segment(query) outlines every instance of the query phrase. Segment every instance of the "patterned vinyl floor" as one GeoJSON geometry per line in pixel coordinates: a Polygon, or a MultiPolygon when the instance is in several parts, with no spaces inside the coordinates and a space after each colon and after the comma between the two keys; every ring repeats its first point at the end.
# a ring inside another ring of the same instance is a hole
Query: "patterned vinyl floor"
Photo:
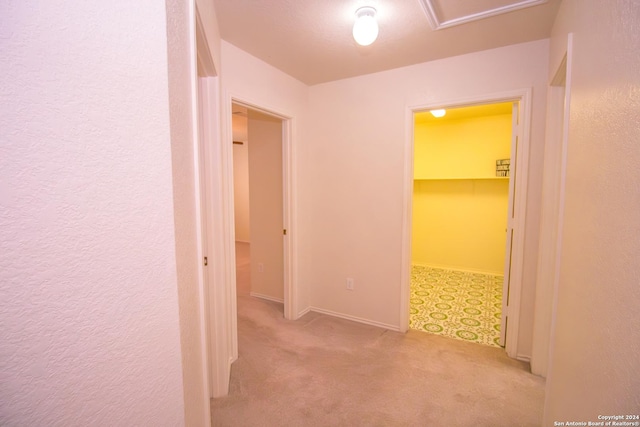
{"type": "Polygon", "coordinates": [[[458,339],[499,347],[503,276],[498,276],[418,266],[412,266],[410,312],[410,328],[442,335],[458,339]]]}

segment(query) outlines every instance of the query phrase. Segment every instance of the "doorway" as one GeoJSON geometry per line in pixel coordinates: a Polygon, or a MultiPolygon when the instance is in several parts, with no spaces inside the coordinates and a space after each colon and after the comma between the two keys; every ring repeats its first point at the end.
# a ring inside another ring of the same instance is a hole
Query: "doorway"
{"type": "MultiPolygon", "coordinates": [[[[512,91],[451,101],[412,106],[406,109],[405,179],[404,196],[402,261],[403,265],[400,290],[401,298],[400,322],[402,332],[409,329],[411,284],[414,176],[414,154],[415,114],[436,109],[450,109],[491,104],[510,103],[513,107],[511,116],[512,122],[512,136],[509,163],[509,197],[507,213],[507,226],[501,230],[506,242],[505,256],[503,289],[502,294],[500,336],[499,342],[510,357],[519,358],[518,349],[520,302],[522,290],[525,218],[527,195],[528,167],[531,97],[531,89],[521,89],[512,91]]],[[[496,158],[490,163],[494,178],[496,166],[506,166],[506,163],[495,163],[502,158],[496,158]]]]}
{"type": "Polygon", "coordinates": [[[500,336],[505,265],[510,265],[510,253],[507,248],[510,166],[512,138],[513,102],[497,103],[418,112],[414,112],[414,175],[411,274],[410,327],[415,330],[424,331],[461,340],[493,346],[501,346],[500,336]]]}
{"type": "Polygon", "coordinates": [[[233,150],[233,176],[234,210],[236,257],[236,293],[238,297],[256,297],[283,303],[285,299],[284,235],[283,150],[284,119],[274,115],[234,102],[232,106],[233,150]]]}

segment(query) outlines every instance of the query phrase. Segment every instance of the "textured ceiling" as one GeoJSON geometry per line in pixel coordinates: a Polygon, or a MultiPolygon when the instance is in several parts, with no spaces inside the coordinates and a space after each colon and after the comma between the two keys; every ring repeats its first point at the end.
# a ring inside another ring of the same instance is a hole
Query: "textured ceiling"
{"type": "MultiPolygon", "coordinates": [[[[546,38],[548,38],[560,0],[550,0],[546,3],[438,30],[432,29],[422,0],[214,0],[223,39],[309,85],[365,74],[462,54],[546,38]],[[351,35],[355,10],[364,4],[377,8],[380,31],[377,41],[368,47],[357,46],[351,35]]],[[[473,0],[474,5],[483,4],[488,10],[497,3],[513,3],[506,0],[473,0]]],[[[459,3],[463,0],[440,0],[431,2],[436,6],[453,1],[459,3]]]]}

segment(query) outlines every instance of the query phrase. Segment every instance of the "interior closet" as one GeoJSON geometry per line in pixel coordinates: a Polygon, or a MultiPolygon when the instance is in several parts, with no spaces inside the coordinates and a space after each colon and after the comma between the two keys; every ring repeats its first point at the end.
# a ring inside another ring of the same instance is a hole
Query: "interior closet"
{"type": "Polygon", "coordinates": [[[505,262],[507,215],[509,203],[509,169],[512,132],[512,102],[475,106],[447,110],[444,117],[436,117],[429,111],[414,114],[414,186],[413,201],[411,315],[410,326],[417,329],[490,345],[498,345],[503,277],[505,262]]]}

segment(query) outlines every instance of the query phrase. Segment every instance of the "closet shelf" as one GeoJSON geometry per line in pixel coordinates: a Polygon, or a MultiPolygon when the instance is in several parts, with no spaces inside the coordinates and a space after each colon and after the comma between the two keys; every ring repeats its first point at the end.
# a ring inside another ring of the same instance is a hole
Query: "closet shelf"
{"type": "Polygon", "coordinates": [[[507,180],[510,178],[508,177],[450,177],[446,178],[414,178],[414,181],[424,181],[445,180],[507,180]]]}

